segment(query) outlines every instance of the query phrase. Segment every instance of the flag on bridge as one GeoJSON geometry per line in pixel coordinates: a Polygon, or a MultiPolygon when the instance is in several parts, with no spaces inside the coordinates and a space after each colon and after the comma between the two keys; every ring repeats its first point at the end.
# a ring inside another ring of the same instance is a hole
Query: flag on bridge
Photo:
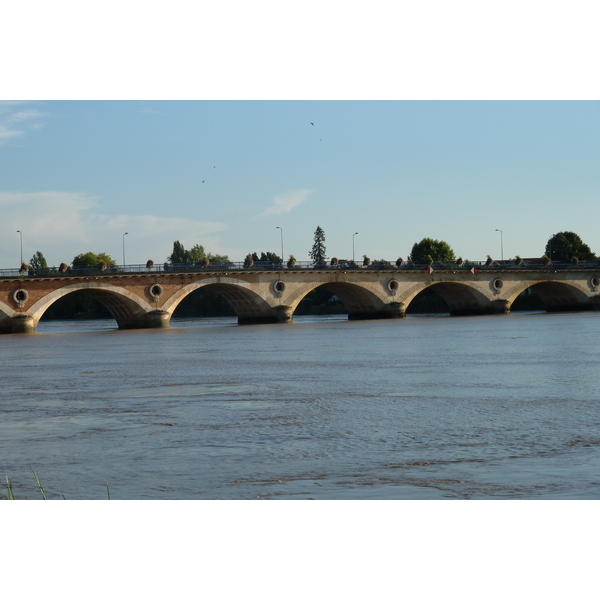
{"type": "Polygon", "coordinates": [[[430,275],[433,271],[433,268],[430,266],[427,267],[427,271],[430,275]]]}
{"type": "Polygon", "coordinates": [[[471,272],[475,275],[477,272],[477,270],[474,266],[471,270],[471,272]]]}

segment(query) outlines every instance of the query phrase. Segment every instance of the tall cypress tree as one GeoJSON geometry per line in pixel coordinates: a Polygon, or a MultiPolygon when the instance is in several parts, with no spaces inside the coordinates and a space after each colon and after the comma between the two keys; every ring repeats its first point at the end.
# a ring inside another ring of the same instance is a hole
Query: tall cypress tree
{"type": "Polygon", "coordinates": [[[325,262],[326,258],[325,237],[324,232],[319,225],[315,231],[314,238],[314,242],[312,248],[309,253],[310,258],[316,263],[325,262]]]}

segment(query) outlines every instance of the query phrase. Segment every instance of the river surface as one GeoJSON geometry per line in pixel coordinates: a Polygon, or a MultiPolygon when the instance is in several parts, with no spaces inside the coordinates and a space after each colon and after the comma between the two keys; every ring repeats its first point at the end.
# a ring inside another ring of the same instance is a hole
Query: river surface
{"type": "Polygon", "coordinates": [[[462,317],[433,316],[380,321],[347,321],[345,317],[296,317],[294,324],[238,326],[235,319],[173,319],[171,329],[118,331],[114,321],[41,322],[35,335],[0,335],[0,495],[6,495],[6,476],[10,477],[16,499],[41,497],[30,466],[35,470],[49,498],[92,499],[146,499],[600,499],[600,395],[597,376],[600,359],[600,313],[557,314],[525,313],[502,316],[462,317]]]}

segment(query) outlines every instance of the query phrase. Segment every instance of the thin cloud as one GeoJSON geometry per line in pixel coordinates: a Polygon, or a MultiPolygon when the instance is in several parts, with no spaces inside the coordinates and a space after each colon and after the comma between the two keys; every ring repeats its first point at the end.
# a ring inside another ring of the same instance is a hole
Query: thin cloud
{"type": "Polygon", "coordinates": [[[21,229],[23,236],[23,257],[26,262],[37,250],[42,251],[49,264],[57,266],[61,262],[70,262],[75,255],[86,251],[106,252],[116,259],[121,259],[123,235],[127,231],[127,262],[144,262],[149,259],[162,262],[171,253],[174,240],[179,240],[188,248],[197,243],[214,253],[224,253],[219,235],[227,227],[223,223],[153,215],[106,215],[101,212],[96,198],[81,193],[51,192],[23,193],[0,191],[0,210],[6,230],[15,232],[13,237],[7,233],[0,238],[0,268],[9,268],[19,265],[20,239],[16,231],[21,229]]]}
{"type": "Polygon", "coordinates": [[[304,202],[312,192],[312,190],[302,189],[289,192],[286,194],[274,197],[273,204],[260,214],[261,217],[268,216],[273,216],[287,214],[304,202]]]}
{"type": "Polygon", "coordinates": [[[0,145],[6,143],[12,139],[24,135],[28,129],[38,129],[41,127],[39,120],[47,115],[47,113],[34,109],[23,109],[21,102],[2,102],[0,105],[0,145]]]}
{"type": "MultiPolygon", "coordinates": [[[[163,114],[159,112],[159,111],[152,107],[147,105],[146,101],[141,101],[140,103],[140,107],[138,111],[138,113],[147,114],[163,114]]],[[[153,102],[153,106],[157,106],[157,104],[153,102]]]]}

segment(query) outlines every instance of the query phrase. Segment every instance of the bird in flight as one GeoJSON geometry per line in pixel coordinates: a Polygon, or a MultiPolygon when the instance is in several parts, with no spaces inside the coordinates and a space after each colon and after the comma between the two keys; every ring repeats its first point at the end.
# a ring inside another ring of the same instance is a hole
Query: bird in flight
{"type": "Polygon", "coordinates": [[[202,183],[205,183],[205,180],[203,180],[202,183]]]}

